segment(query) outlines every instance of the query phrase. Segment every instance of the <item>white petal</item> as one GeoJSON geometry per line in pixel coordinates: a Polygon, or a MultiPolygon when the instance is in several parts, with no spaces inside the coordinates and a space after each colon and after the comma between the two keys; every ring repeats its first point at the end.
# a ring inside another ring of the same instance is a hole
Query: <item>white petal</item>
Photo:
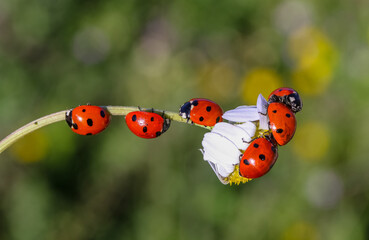
{"type": "Polygon", "coordinates": [[[225,112],[222,117],[227,120],[229,121],[236,122],[240,122],[255,121],[259,120],[258,110],[257,110],[256,106],[240,106],[235,109],[231,110],[225,112]]]}
{"type": "Polygon", "coordinates": [[[269,120],[268,115],[264,115],[260,113],[259,112],[260,118],[259,125],[259,129],[268,130],[269,130],[269,120]]]}
{"type": "Polygon", "coordinates": [[[257,108],[258,112],[263,114],[266,115],[267,113],[268,103],[264,97],[260,94],[259,95],[257,101],[257,108]]]}
{"type": "Polygon", "coordinates": [[[209,161],[207,161],[210,165],[216,175],[221,183],[225,184],[225,185],[229,183],[229,181],[226,181],[222,175],[220,175],[217,169],[217,166],[213,163],[209,161]]]}
{"type": "MultiPolygon", "coordinates": [[[[240,127],[237,126],[239,125],[233,125],[228,123],[222,122],[220,122],[215,125],[211,132],[217,133],[225,137],[231,141],[236,145],[238,149],[245,150],[247,149],[248,144],[243,141],[243,139],[247,139],[249,138],[249,134],[246,129],[244,129],[240,127]]],[[[251,124],[255,126],[254,124],[250,123],[251,124]]]]}
{"type": "Polygon", "coordinates": [[[234,170],[234,165],[226,164],[217,164],[217,169],[220,176],[224,177],[228,177],[234,170]]]}
{"type": "Polygon", "coordinates": [[[239,157],[241,153],[238,149],[235,144],[226,138],[217,133],[210,132],[205,134],[202,142],[203,148],[204,160],[210,161],[216,164],[237,164],[239,161],[239,157]]]}
{"type": "MultiPolygon", "coordinates": [[[[244,142],[249,142],[247,143],[251,142],[251,140],[254,136],[256,132],[256,125],[251,122],[247,122],[242,124],[236,125],[239,127],[245,130],[248,134],[249,135],[245,135],[243,139],[244,142]]],[[[246,148],[247,148],[249,144],[247,144],[246,148]]]]}
{"type": "Polygon", "coordinates": [[[265,130],[269,130],[269,119],[267,115],[268,103],[264,97],[260,94],[259,95],[257,101],[257,107],[259,114],[259,128],[265,130]]]}

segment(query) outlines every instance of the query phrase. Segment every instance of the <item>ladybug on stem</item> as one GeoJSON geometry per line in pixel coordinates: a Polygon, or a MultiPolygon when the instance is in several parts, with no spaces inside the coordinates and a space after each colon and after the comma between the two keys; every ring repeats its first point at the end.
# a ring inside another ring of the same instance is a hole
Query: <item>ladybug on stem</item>
{"type": "Polygon", "coordinates": [[[153,112],[138,111],[134,111],[127,114],[125,118],[126,123],[128,127],[131,131],[133,133],[137,136],[143,138],[149,139],[151,138],[155,138],[159,136],[166,131],[167,131],[170,126],[170,122],[171,122],[169,118],[164,118],[164,113],[163,116],[153,112]]]}
{"type": "Polygon", "coordinates": [[[223,111],[219,105],[212,101],[207,99],[201,98],[193,98],[187,102],[182,105],[179,111],[180,116],[181,116],[185,119],[190,120],[194,123],[205,126],[213,126],[217,123],[222,121],[223,111]]]}
{"type": "Polygon", "coordinates": [[[76,133],[82,135],[94,135],[99,133],[105,129],[109,125],[111,117],[110,113],[105,109],[101,107],[97,106],[89,105],[81,105],[67,112],[66,113],[66,121],[70,128],[76,133]]]}

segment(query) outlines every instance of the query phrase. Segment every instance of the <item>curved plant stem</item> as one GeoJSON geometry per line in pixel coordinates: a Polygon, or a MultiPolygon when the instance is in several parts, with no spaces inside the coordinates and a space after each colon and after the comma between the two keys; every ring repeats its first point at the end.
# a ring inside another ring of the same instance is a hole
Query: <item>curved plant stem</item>
{"type": "Polygon", "coordinates": [[[33,121],[29,123],[18,129],[0,141],[0,153],[1,153],[5,150],[12,144],[27,134],[47,125],[64,120],[65,120],[65,113],[68,111],[60,111],[40,118],[33,121]]]}
{"type": "MultiPolygon", "coordinates": [[[[57,112],[40,118],[33,121],[16,130],[0,141],[0,154],[4,151],[15,142],[24,136],[40,128],[56,122],[63,121],[65,120],[65,113],[71,110],[65,110],[63,111],[57,112]]],[[[129,112],[142,110],[145,111],[151,111],[163,115],[168,118],[174,121],[185,123],[192,124],[192,123],[183,118],[176,112],[172,112],[160,110],[149,108],[144,108],[121,106],[101,106],[107,109],[111,114],[113,116],[126,116],[129,112]]],[[[202,125],[193,124],[193,125],[208,129],[211,129],[211,127],[202,126],[202,125]]]]}

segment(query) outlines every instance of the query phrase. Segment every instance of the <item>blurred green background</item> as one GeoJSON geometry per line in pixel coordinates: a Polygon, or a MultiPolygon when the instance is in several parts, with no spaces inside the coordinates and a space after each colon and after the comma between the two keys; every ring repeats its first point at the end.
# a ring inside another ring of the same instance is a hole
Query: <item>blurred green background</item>
{"type": "Polygon", "coordinates": [[[259,92],[267,98],[271,91],[280,86],[293,87],[302,95],[304,110],[297,114],[298,126],[296,135],[289,145],[279,148],[279,159],[271,172],[261,178],[239,186],[225,186],[221,184],[199,151],[205,129],[174,122],[168,132],[154,140],[139,139],[128,130],[122,117],[114,117],[109,128],[99,135],[88,137],[75,135],[63,121],[46,127],[24,138],[0,155],[0,239],[18,240],[39,239],[63,240],[144,239],[279,239],[369,239],[369,163],[368,159],[369,75],[369,0],[312,1],[246,0],[214,1],[202,0],[147,1],[127,0],[92,1],[81,0],[0,0],[0,137],[4,137],[19,127],[41,116],[83,104],[138,106],[177,111],[182,103],[194,97],[210,98],[227,110],[243,105],[254,105],[259,92]]]}

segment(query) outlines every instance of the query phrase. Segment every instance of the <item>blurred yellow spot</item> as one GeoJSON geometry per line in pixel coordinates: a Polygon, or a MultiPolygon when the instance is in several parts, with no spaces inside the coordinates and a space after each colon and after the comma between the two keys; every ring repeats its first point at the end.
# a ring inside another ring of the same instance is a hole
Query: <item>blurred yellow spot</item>
{"type": "Polygon", "coordinates": [[[286,230],[283,234],[281,239],[284,240],[315,240],[319,239],[319,235],[317,229],[312,225],[308,223],[300,221],[301,222],[294,223],[293,225],[286,229],[286,230]]]}
{"type": "Polygon", "coordinates": [[[42,131],[43,130],[38,130],[36,131],[31,133],[27,135],[21,139],[17,141],[11,149],[11,153],[21,162],[27,163],[36,162],[42,159],[43,159],[46,154],[48,145],[47,137],[46,136],[42,131]]]}
{"type": "Polygon", "coordinates": [[[258,68],[253,70],[246,75],[244,79],[242,90],[242,96],[244,100],[249,104],[256,104],[257,97],[261,93],[266,99],[272,91],[282,86],[282,82],[281,78],[274,70],[265,68],[258,68]]]}
{"type": "Polygon", "coordinates": [[[206,97],[212,99],[219,99],[223,98],[224,99],[228,98],[234,94],[236,85],[234,72],[230,65],[224,62],[220,63],[210,63],[206,64],[200,69],[199,76],[199,84],[200,88],[206,97]]]}
{"type": "Polygon", "coordinates": [[[289,40],[289,53],[291,57],[295,62],[295,66],[292,72],[292,81],[296,89],[301,93],[309,95],[315,95],[323,93],[329,85],[332,80],[334,69],[338,59],[337,51],[333,45],[323,33],[317,29],[309,27],[305,27],[292,34],[289,40]]]}
{"type": "Polygon", "coordinates": [[[296,153],[307,160],[318,160],[322,158],[326,153],[329,147],[330,143],[330,135],[326,126],[318,122],[309,122],[297,127],[296,133],[293,140],[293,148],[296,153]]]}

